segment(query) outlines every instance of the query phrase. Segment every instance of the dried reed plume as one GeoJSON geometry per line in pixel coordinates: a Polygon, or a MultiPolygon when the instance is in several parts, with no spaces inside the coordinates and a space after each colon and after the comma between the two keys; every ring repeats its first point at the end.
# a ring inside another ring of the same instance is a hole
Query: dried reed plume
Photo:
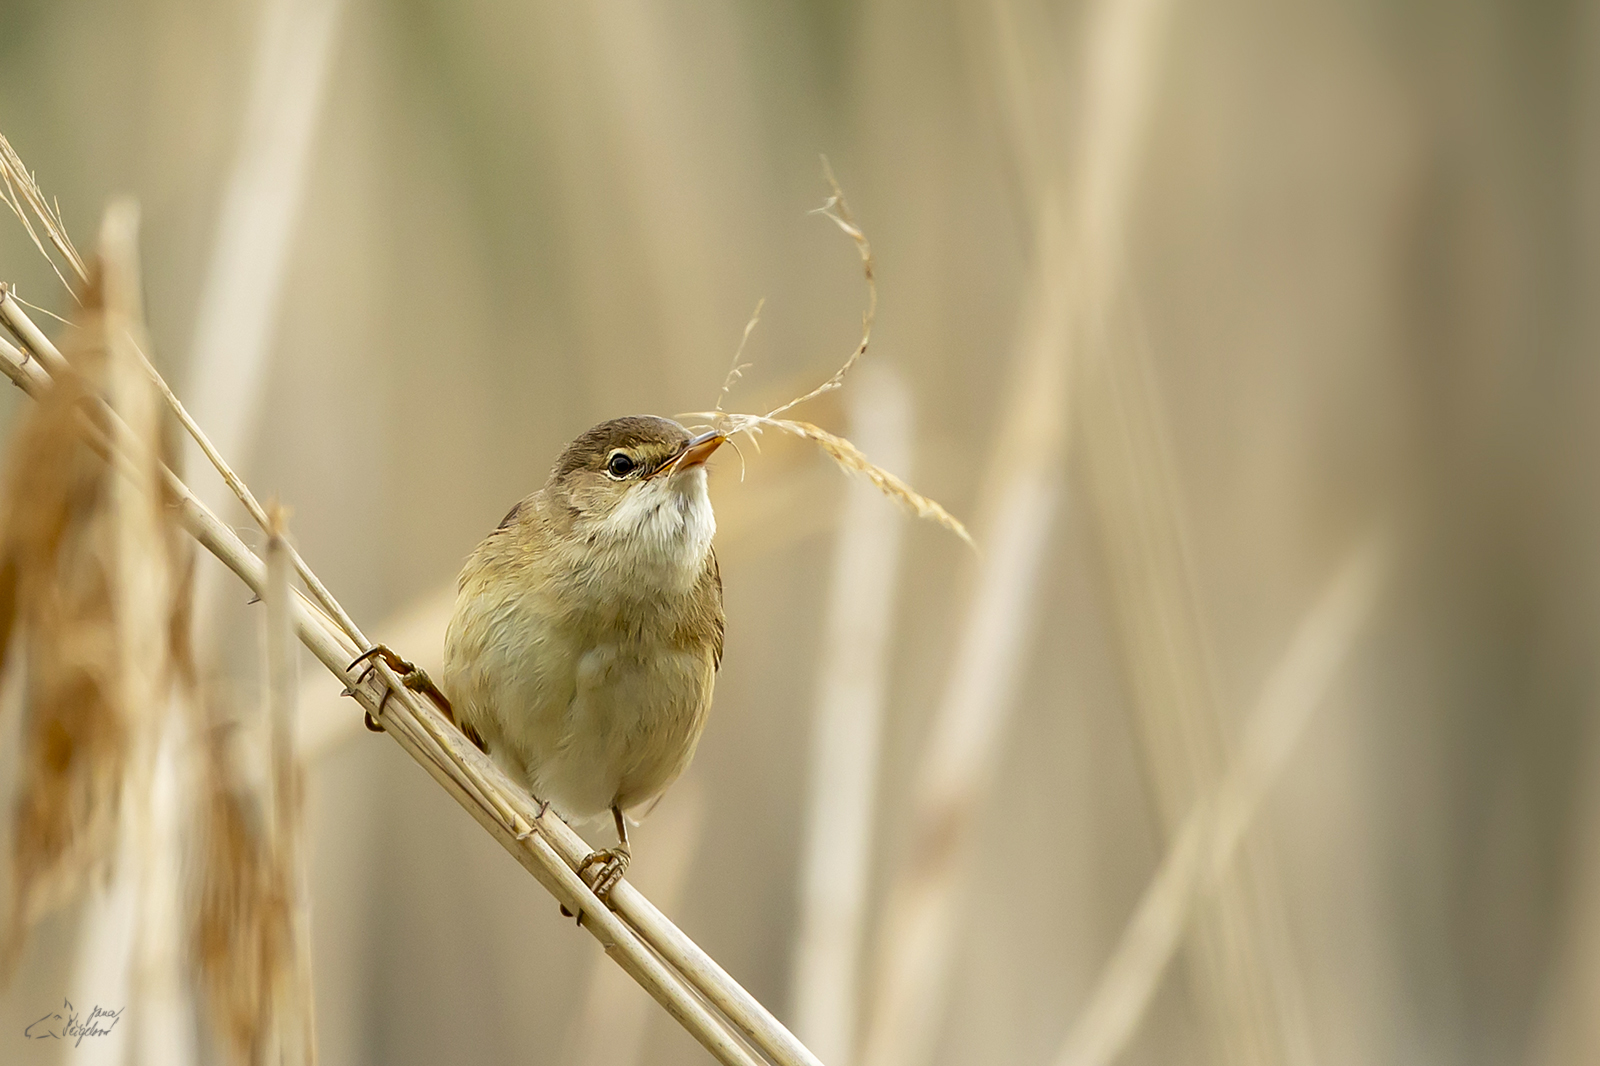
{"type": "Polygon", "coordinates": [[[268,816],[259,798],[244,786],[227,733],[217,729],[206,737],[199,861],[201,871],[194,931],[194,957],[212,1024],[234,1061],[253,1064],[264,1062],[275,988],[285,970],[291,948],[287,881],[270,848],[268,816]]]}
{"type": "Polygon", "coordinates": [[[270,766],[263,787],[252,787],[232,745],[237,733],[214,728],[208,735],[199,899],[194,930],[195,959],[214,1024],[235,1061],[253,1066],[275,1058],[311,1064],[315,1061],[302,826],[303,770],[295,750],[294,725],[296,678],[290,578],[292,567],[278,512],[270,512],[267,552],[267,672],[266,728],[242,732],[269,737],[270,766]]]}
{"type": "MultiPolygon", "coordinates": [[[[137,273],[113,257],[86,269],[79,310],[63,352],[52,349],[53,382],[22,421],[10,449],[0,541],[0,653],[17,641],[24,650],[6,661],[23,664],[27,683],[25,750],[14,847],[16,890],[5,945],[6,963],[14,962],[25,932],[43,913],[74,898],[90,875],[109,872],[113,842],[124,822],[124,793],[146,789],[157,729],[173,682],[190,678],[185,630],[186,558],[160,478],[160,437],[154,393],[129,348],[140,331],[137,273]],[[133,447],[114,471],[83,437],[85,424],[113,419],[133,447]]],[[[20,167],[9,145],[0,141],[9,203],[44,204],[33,185],[15,180],[20,167]]],[[[117,204],[107,215],[108,235],[132,230],[131,209],[117,204]]],[[[70,242],[47,226],[56,247],[78,263],[70,242]]],[[[0,309],[17,312],[13,296],[0,288],[0,309]]],[[[126,812],[135,828],[143,803],[126,812]]]]}
{"type": "Polygon", "coordinates": [[[760,415],[724,412],[722,402],[749,364],[740,362],[746,344],[759,319],[761,303],[747,324],[713,411],[689,413],[686,417],[705,419],[712,427],[729,436],[743,433],[754,439],[763,429],[772,428],[818,444],[842,469],[865,476],[878,491],[911,510],[918,518],[931,520],[951,531],[976,550],[976,545],[964,525],[937,502],[917,492],[899,478],[873,463],[850,441],[807,422],[776,418],[782,413],[841,387],[847,374],[859,362],[869,346],[878,303],[873,253],[865,234],[853,219],[842,191],[825,156],[823,160],[824,173],[833,194],[815,212],[831,220],[854,241],[861,259],[868,297],[860,340],[836,372],[810,391],[760,415]]]}

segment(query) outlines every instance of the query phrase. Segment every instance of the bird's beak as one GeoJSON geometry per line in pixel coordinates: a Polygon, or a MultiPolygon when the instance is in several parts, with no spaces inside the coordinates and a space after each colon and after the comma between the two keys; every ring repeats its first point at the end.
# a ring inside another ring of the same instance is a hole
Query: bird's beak
{"type": "Polygon", "coordinates": [[[668,471],[677,472],[703,465],[717,448],[728,438],[723,434],[713,430],[701,434],[688,441],[679,457],[668,466],[668,471]]]}

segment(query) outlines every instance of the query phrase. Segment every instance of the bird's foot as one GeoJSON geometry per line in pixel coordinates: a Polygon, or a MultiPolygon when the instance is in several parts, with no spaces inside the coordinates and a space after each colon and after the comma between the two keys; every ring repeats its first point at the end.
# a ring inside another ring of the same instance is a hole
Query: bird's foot
{"type": "Polygon", "coordinates": [[[590,886],[595,895],[604,901],[612,889],[623,877],[631,859],[630,851],[625,845],[614,848],[593,852],[579,866],[579,875],[588,881],[587,874],[591,867],[599,866],[590,886]]]}
{"type": "MultiPolygon", "coordinates": [[[[355,685],[364,682],[374,668],[376,660],[380,660],[399,676],[401,682],[407,689],[429,697],[454,725],[455,719],[451,703],[423,669],[400,657],[385,645],[380,643],[365,651],[349,664],[348,671],[367,664],[356,680],[355,685]]],[[[384,729],[369,712],[366,716],[367,728],[380,732],[384,729]]],[[[474,734],[469,734],[478,746],[483,747],[474,734]]]]}

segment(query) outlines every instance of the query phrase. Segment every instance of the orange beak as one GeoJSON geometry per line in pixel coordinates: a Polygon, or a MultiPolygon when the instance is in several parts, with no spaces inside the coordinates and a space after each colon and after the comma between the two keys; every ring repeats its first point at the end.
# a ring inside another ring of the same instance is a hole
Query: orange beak
{"type": "Polygon", "coordinates": [[[669,465],[668,470],[674,472],[690,469],[703,465],[722,443],[728,438],[715,430],[703,433],[687,442],[682,453],[669,465]]]}

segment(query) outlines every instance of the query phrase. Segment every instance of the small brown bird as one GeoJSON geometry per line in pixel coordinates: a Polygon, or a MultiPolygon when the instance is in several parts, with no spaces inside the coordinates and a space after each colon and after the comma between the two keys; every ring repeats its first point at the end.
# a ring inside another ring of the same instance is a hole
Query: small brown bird
{"type": "Polygon", "coordinates": [[[583,868],[600,863],[594,890],[602,897],[623,876],[630,858],[624,812],[656,799],[689,765],[705,723],[725,636],[721,581],[712,541],[715,528],[704,463],[726,438],[715,431],[694,436],[672,419],[636,415],[598,424],[565,447],[545,486],[519,503],[470,556],[460,576],[456,607],[446,635],[442,684],[458,722],[508,774],[570,821],[612,812],[618,836],[618,847],[590,855],[583,868]]]}

